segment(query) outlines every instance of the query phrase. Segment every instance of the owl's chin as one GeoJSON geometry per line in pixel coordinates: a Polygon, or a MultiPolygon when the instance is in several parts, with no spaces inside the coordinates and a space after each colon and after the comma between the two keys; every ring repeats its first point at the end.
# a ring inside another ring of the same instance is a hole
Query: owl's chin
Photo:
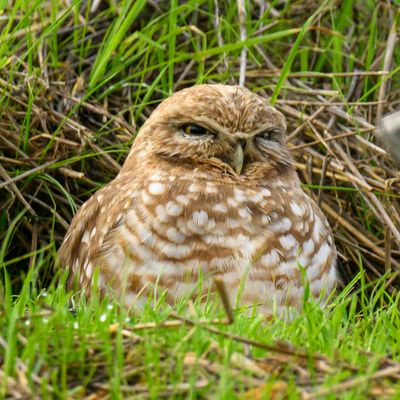
{"type": "Polygon", "coordinates": [[[276,163],[252,162],[245,164],[243,169],[240,174],[237,174],[231,166],[220,160],[209,160],[206,162],[198,162],[193,168],[194,175],[199,178],[203,174],[215,180],[223,180],[228,178],[232,184],[238,183],[238,184],[247,182],[252,185],[263,185],[276,179],[288,177],[297,180],[297,175],[293,167],[292,163],[276,163]]]}

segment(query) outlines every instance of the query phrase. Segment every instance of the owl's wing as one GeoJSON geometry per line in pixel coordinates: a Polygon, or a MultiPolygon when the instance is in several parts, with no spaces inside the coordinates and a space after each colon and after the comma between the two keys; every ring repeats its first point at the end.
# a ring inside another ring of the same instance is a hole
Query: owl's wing
{"type": "Polygon", "coordinates": [[[116,179],[92,196],[78,211],[72,221],[63,243],[59,250],[58,255],[60,265],[71,270],[73,275],[86,274],[90,280],[92,271],[89,274],[86,270],[96,260],[98,256],[106,246],[106,240],[110,233],[117,228],[125,216],[125,212],[132,204],[133,199],[132,192],[123,184],[116,179]]]}
{"type": "Polygon", "coordinates": [[[329,289],[337,282],[336,265],[337,252],[334,244],[332,231],[327,219],[320,208],[314,200],[304,193],[301,193],[294,204],[290,204],[294,223],[294,231],[302,235],[303,240],[299,241],[301,252],[298,260],[305,268],[309,282],[311,286],[311,290],[315,289],[315,294],[319,293],[321,289],[320,285],[322,280],[328,279],[329,283],[328,287],[329,289]]]}

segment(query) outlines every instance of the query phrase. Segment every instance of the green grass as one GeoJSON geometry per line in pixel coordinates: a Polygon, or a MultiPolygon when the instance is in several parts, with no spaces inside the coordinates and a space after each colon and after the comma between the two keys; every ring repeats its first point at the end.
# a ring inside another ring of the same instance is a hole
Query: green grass
{"type": "MultiPolygon", "coordinates": [[[[206,320],[224,320],[224,310],[217,299],[195,304],[183,301],[173,309],[164,303],[162,295],[137,314],[108,299],[101,300],[95,295],[88,301],[79,294],[67,293],[59,278],[46,290],[36,290],[35,277],[39,271],[32,271],[25,280],[23,289],[16,298],[6,287],[4,310],[7,316],[0,319],[0,345],[4,356],[2,390],[4,396],[7,377],[16,376],[17,386],[44,398],[82,398],[85,393],[106,391],[113,398],[132,396],[158,398],[167,394],[175,398],[229,397],[252,396],[254,388],[266,396],[283,380],[288,383],[279,395],[299,400],[302,393],[322,390],[345,380],[354,381],[347,390],[339,391],[340,398],[349,399],[365,398],[378,388],[389,393],[400,393],[400,384],[391,384],[388,379],[369,379],[377,371],[393,366],[399,367],[400,355],[399,331],[400,327],[399,296],[393,297],[384,292],[383,280],[374,284],[374,290],[367,294],[361,273],[330,305],[322,310],[314,300],[304,299],[305,310],[289,322],[276,318],[266,321],[260,316],[247,310],[236,310],[234,322],[230,325],[212,323],[201,325],[206,320]],[[191,321],[170,327],[161,326],[166,321],[177,321],[175,313],[191,321]],[[255,341],[249,347],[242,342],[249,340],[255,341]],[[289,353],[304,352],[304,358],[289,353]],[[261,346],[270,346],[269,352],[261,346]],[[290,355],[281,354],[281,348],[290,355]],[[324,356],[318,361],[316,356],[324,356]]],[[[323,398],[338,398],[333,393],[323,398]]]]}
{"type": "MultiPolygon", "coordinates": [[[[93,14],[85,1],[0,1],[0,152],[2,168],[0,184],[51,160],[55,163],[14,183],[32,210],[9,187],[0,191],[0,397],[83,398],[94,393],[100,398],[270,398],[298,399],[305,393],[328,399],[400,398],[399,371],[388,371],[388,377],[374,378],[373,374],[400,365],[398,276],[383,275],[384,263],[331,217],[346,287],[323,309],[306,297],[304,311],[289,322],[276,317],[268,321],[245,310],[236,310],[233,324],[203,323],[226,317],[218,299],[210,299],[206,304],[182,302],[172,309],[160,298],[137,314],[122,307],[114,300],[96,298],[96,290],[90,299],[65,290],[65,276],[53,269],[55,256],[71,217],[87,198],[116,175],[141,125],[160,101],[178,89],[202,82],[238,82],[240,52],[245,45],[248,50],[246,86],[280,106],[284,100],[343,101],[342,109],[349,117],[356,116],[374,124],[376,106],[355,107],[350,102],[377,102],[382,82],[391,80],[385,111],[397,108],[400,85],[400,46],[395,47],[389,76],[336,76],[343,72],[381,70],[390,27],[399,17],[396,4],[375,1],[269,2],[274,9],[261,13],[255,2],[247,2],[247,40],[241,43],[236,2],[219,2],[220,19],[216,25],[214,0],[155,2],[121,0],[104,2],[93,14]],[[176,314],[189,320],[168,328],[161,326],[164,321],[177,321],[176,314]],[[61,170],[83,173],[85,177],[72,177],[61,170]],[[274,65],[280,73],[272,74],[274,65]]],[[[357,223],[357,228],[384,250],[385,222],[374,214],[364,196],[366,191],[346,181],[328,179],[321,183],[318,176],[299,175],[313,196],[322,190],[325,201],[357,223]]],[[[400,188],[395,185],[389,193],[374,181],[392,178],[395,170],[386,168],[388,160],[374,156],[368,148],[348,139],[340,142],[360,168],[382,204],[399,208],[400,188]]],[[[374,135],[362,133],[358,122],[337,118],[333,126],[339,134],[348,129],[374,143],[374,135]]],[[[308,126],[292,142],[296,145],[317,139],[308,126]]],[[[287,113],[289,134],[304,121],[287,113]]],[[[316,158],[305,151],[295,155],[296,161],[316,163],[316,158]]],[[[310,115],[319,108],[301,104],[294,106],[299,113],[310,115]]],[[[325,124],[333,117],[328,109],[319,115],[325,124]]],[[[321,144],[313,149],[323,157],[328,153],[321,144]]],[[[400,251],[392,255],[398,261],[400,251]]]]}

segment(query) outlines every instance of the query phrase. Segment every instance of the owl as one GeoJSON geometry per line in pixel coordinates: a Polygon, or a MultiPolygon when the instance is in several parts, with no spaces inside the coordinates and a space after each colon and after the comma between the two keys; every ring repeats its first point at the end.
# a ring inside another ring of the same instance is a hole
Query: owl
{"type": "Polygon", "coordinates": [[[324,215],[314,201],[303,192],[288,149],[285,144],[285,120],[282,114],[268,104],[266,100],[243,87],[202,84],[179,91],[161,103],[142,127],[118,176],[95,194],[80,208],[73,220],[59,251],[60,264],[69,269],[73,280],[89,293],[95,276],[100,292],[111,292],[129,307],[140,306],[158,290],[171,303],[185,296],[201,296],[210,292],[215,276],[223,281],[232,305],[255,306],[262,314],[283,313],[289,308],[301,309],[306,285],[313,297],[325,299],[333,289],[337,280],[336,253],[330,228],[324,215]]]}

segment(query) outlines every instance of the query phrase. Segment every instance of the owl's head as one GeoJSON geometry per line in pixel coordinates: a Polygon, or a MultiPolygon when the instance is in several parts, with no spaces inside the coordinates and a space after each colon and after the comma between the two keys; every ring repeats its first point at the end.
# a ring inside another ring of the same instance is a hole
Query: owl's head
{"type": "Polygon", "coordinates": [[[282,170],[291,165],[291,157],[285,143],[286,124],[283,115],[268,104],[266,100],[243,87],[222,85],[209,85],[205,84],[191,87],[178,92],[161,103],[142,128],[130,153],[129,158],[156,157],[173,163],[195,168],[200,167],[242,178],[249,177],[254,174],[260,175],[271,173],[271,170],[282,170]]]}

